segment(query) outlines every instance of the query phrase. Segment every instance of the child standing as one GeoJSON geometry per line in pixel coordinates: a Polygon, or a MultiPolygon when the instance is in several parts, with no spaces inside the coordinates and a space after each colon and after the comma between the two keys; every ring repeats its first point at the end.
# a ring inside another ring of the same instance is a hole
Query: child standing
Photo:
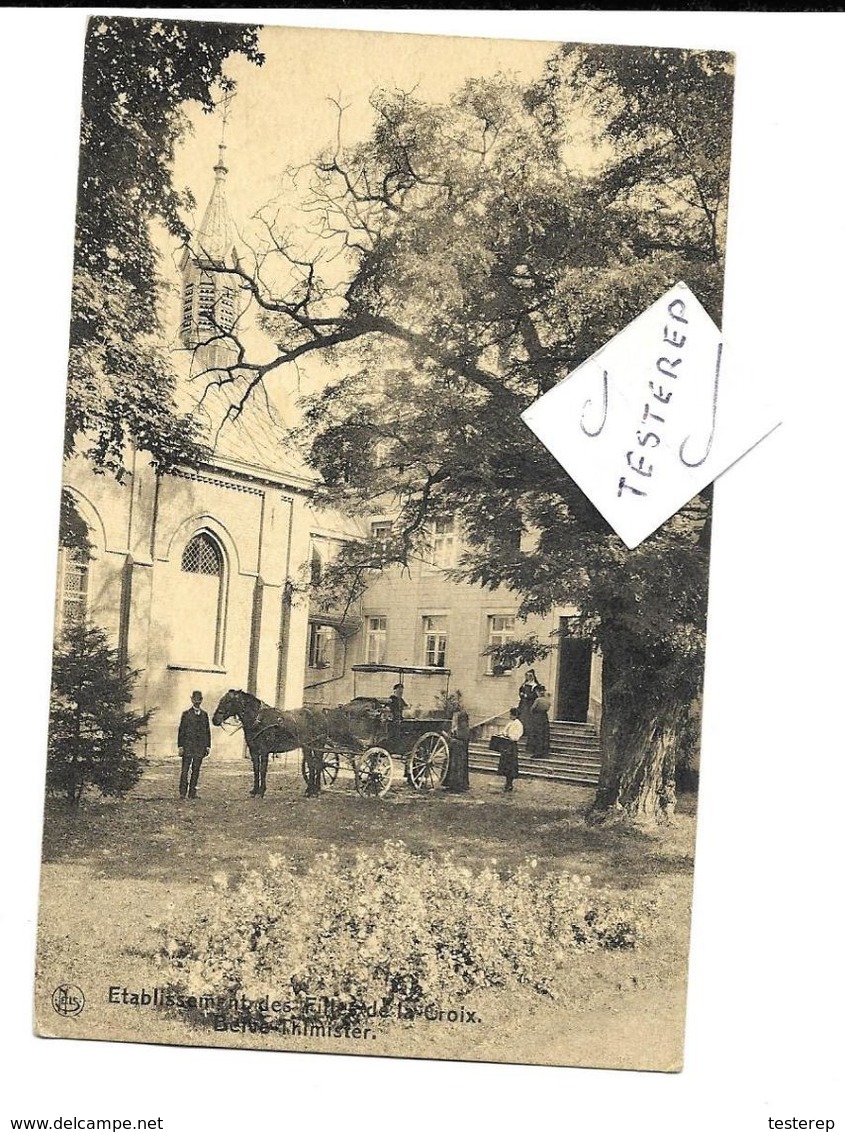
{"type": "Polygon", "coordinates": [[[505,726],[502,736],[505,741],[502,745],[498,767],[498,774],[505,778],[504,792],[513,792],[513,781],[519,774],[518,751],[518,742],[522,737],[524,728],[519,718],[519,708],[510,708],[510,721],[505,726]]]}

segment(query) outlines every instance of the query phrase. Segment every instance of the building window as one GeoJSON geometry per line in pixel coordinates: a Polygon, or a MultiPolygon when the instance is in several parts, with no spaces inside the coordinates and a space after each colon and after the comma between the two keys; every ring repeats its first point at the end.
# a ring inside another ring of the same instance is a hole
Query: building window
{"type": "Polygon", "coordinates": [[[218,321],[220,326],[223,330],[230,331],[235,324],[236,316],[236,292],[234,287],[227,286],[222,289],[221,297],[219,303],[219,312],[218,321]]]}
{"type": "Polygon", "coordinates": [[[203,330],[210,330],[215,328],[215,308],[216,288],[214,280],[206,277],[201,279],[199,286],[198,319],[199,328],[203,330]]]}
{"type": "Polygon", "coordinates": [[[440,518],[432,521],[429,530],[429,563],[443,569],[454,567],[456,563],[456,537],[454,520],[450,518],[440,518]]]}
{"type": "Polygon", "coordinates": [[[90,556],[79,548],[64,548],[61,553],[61,597],[59,613],[59,631],[64,632],[74,627],[85,623],[88,605],[90,565],[90,556]]]}
{"type": "Polygon", "coordinates": [[[187,542],[181,557],[180,579],[173,594],[176,621],[173,634],[174,660],[181,664],[205,666],[222,664],[226,600],[225,563],[222,551],[216,539],[206,531],[200,531],[187,542]]]}
{"type": "Polygon", "coordinates": [[[423,618],[424,646],[424,663],[429,666],[438,667],[445,667],[447,647],[447,618],[444,614],[435,616],[427,616],[423,618]]]}
{"type": "Polygon", "coordinates": [[[189,334],[191,330],[193,321],[193,301],[194,287],[193,283],[187,283],[184,289],[182,327],[183,334],[189,334]]]}
{"type": "Polygon", "coordinates": [[[309,625],[308,644],[308,668],[325,669],[332,667],[334,652],[334,630],[330,627],[312,621],[309,625]]]}
{"type": "MultiPolygon", "coordinates": [[[[513,640],[515,633],[515,615],[500,615],[488,615],[487,622],[487,648],[500,648],[513,640]]],[[[493,656],[487,656],[488,664],[487,670],[488,674],[492,674],[496,671],[510,671],[510,668],[503,665],[493,656]]]]}
{"type": "Polygon", "coordinates": [[[393,524],[389,521],[378,521],[370,523],[370,538],[374,545],[375,551],[380,558],[386,558],[388,554],[391,538],[393,524]]]}
{"type": "Polygon", "coordinates": [[[213,576],[219,576],[222,572],[222,566],[220,553],[216,543],[210,536],[203,532],[193,537],[186,546],[182,556],[182,568],[183,572],[213,576]]]}
{"type": "Polygon", "coordinates": [[[314,588],[320,587],[323,575],[323,558],[320,552],[317,548],[312,546],[309,570],[310,585],[314,588]]]}
{"type": "Polygon", "coordinates": [[[386,656],[387,630],[387,617],[367,617],[366,656],[366,664],[385,664],[386,656]]]}

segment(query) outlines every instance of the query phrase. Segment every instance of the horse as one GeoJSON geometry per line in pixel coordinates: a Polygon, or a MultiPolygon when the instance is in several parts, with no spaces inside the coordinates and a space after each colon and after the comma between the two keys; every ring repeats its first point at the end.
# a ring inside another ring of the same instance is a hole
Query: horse
{"type": "Polygon", "coordinates": [[[269,754],[302,749],[307,783],[306,797],[319,796],[324,765],[322,752],[330,746],[358,751],[372,745],[389,717],[389,708],[379,701],[365,698],[334,708],[302,708],[285,711],[271,707],[255,696],[242,690],[230,689],[221,699],[212,717],[212,723],[219,727],[226,719],[237,718],[242,725],[253,768],[253,797],[263,797],[265,793],[269,754]]]}

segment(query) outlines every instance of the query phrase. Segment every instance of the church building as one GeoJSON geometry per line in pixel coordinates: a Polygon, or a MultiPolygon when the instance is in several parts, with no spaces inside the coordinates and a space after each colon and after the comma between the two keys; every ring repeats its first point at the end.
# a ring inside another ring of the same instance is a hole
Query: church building
{"type": "MultiPolygon", "coordinates": [[[[56,632],[83,618],[106,629],[130,668],[138,671],[136,707],[154,712],[146,740],[147,754],[161,758],[174,751],[177,722],[194,689],[201,690],[209,713],[229,687],[243,687],[278,707],[297,707],[303,702],[309,632],[308,604],[290,581],[304,576],[312,557],[312,530],[325,543],[348,534],[337,516],[317,516],[309,504],[316,478],[286,445],[282,429],[262,406],[250,403],[235,417],[226,391],[190,377],[231,363],[231,341],[225,338],[240,316],[241,294],[238,278],[219,269],[233,264],[234,238],[225,198],[226,169],[222,145],[211,196],[191,249],[183,255],[181,340],[191,367],[183,383],[203,424],[211,456],[199,465],[159,475],[143,452],[131,452],[124,483],[96,473],[82,456],[67,462],[63,480],[88,528],[91,553],[63,549],[60,553],[56,632]],[[194,384],[203,391],[200,397],[190,393],[194,384]]],[[[215,754],[242,755],[242,735],[227,736],[222,730],[214,733],[215,754]]]]}

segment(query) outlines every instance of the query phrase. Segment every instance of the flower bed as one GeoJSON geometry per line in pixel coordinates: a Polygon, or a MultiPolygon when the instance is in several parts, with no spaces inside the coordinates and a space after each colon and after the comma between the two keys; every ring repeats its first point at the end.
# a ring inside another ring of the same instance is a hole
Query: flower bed
{"type": "Polygon", "coordinates": [[[251,871],[232,888],[225,876],[217,876],[207,913],[171,932],[161,954],[174,982],[186,993],[226,1000],[230,1017],[238,1014],[237,1000],[257,1002],[269,996],[302,1002],[322,996],[342,1005],[334,1014],[353,1022],[368,1003],[379,1002],[395,1017],[410,1017],[418,1004],[451,1004],[483,988],[505,988],[554,997],[564,992],[567,976],[580,953],[638,948],[658,913],[656,896],[620,894],[592,887],[589,877],[539,869],[535,858],[502,873],[494,860],[479,871],[464,866],[452,855],[415,855],[400,841],[387,841],[378,852],[358,851],[351,860],[334,849],[317,855],[305,872],[296,872],[282,857],[271,858],[264,872],[251,871]]]}

